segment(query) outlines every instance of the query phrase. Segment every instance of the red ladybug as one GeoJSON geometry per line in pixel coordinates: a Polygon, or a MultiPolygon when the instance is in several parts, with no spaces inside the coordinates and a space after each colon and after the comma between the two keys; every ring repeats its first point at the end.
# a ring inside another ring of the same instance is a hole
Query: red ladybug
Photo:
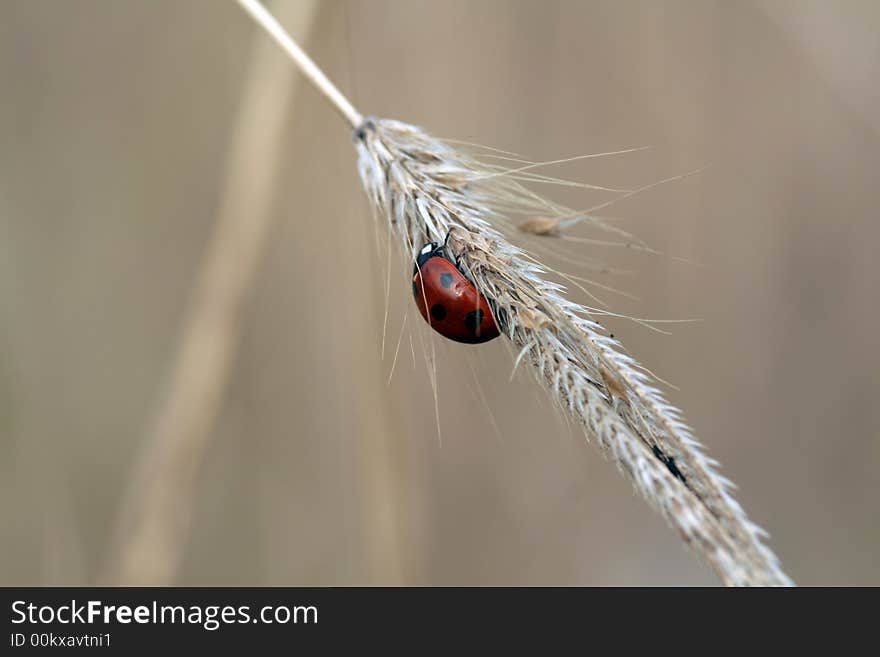
{"type": "Polygon", "coordinates": [[[448,256],[445,246],[433,242],[424,246],[419,253],[413,272],[412,287],[414,299],[421,315],[435,331],[454,341],[473,344],[483,343],[498,337],[499,330],[487,301],[448,256]]]}

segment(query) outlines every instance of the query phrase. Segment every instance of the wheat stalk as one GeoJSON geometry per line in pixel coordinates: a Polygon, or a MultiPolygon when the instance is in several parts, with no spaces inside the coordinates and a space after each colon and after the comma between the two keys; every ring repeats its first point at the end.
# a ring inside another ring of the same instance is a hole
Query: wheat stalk
{"type": "MultiPolygon", "coordinates": [[[[196,502],[199,473],[212,436],[212,428],[229,381],[237,349],[243,307],[267,243],[273,215],[272,206],[276,188],[281,136],[297,83],[266,43],[257,43],[253,49],[226,163],[225,180],[213,231],[200,266],[166,386],[152,426],[130,473],[115,521],[107,562],[98,577],[99,583],[118,585],[167,585],[173,582],[182,560],[189,533],[190,521],[196,502]]],[[[287,19],[300,23],[307,33],[315,14],[317,2],[297,2],[287,5],[287,19]]]]}
{"type": "Polygon", "coordinates": [[[681,416],[652,383],[654,377],[623,351],[621,344],[603,330],[590,309],[564,298],[564,287],[548,278],[549,270],[501,235],[517,214],[548,215],[554,232],[566,221],[586,221],[607,228],[598,218],[581,216],[530,191],[519,180],[537,180],[526,173],[530,165],[507,169],[487,165],[416,127],[392,120],[374,118],[364,119],[338,91],[256,0],[237,0],[288,52],[352,125],[361,181],[378,217],[396,239],[409,263],[424,243],[443,240],[449,233],[449,245],[468,277],[489,300],[503,334],[519,351],[515,363],[528,362],[561,410],[577,421],[629,479],[636,490],[674,526],[691,550],[710,566],[725,585],[792,585],[773,553],[761,542],[766,533],[750,521],[731,495],[732,484],[714,471],[715,462],[706,456],[681,416]]]}

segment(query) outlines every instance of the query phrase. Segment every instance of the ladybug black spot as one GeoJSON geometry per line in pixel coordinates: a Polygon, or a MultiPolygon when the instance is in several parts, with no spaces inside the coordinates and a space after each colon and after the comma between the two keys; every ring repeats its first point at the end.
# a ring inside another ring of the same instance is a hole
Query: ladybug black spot
{"type": "Polygon", "coordinates": [[[442,320],[446,317],[447,313],[446,308],[441,304],[436,304],[431,307],[431,314],[434,319],[438,321],[442,320]]]}
{"type": "Polygon", "coordinates": [[[452,285],[453,281],[453,276],[448,273],[442,273],[440,277],[440,283],[443,288],[448,288],[452,285]]]}
{"type": "Polygon", "coordinates": [[[476,333],[483,319],[483,310],[478,309],[468,313],[465,317],[464,320],[465,325],[471,333],[476,333]]]}

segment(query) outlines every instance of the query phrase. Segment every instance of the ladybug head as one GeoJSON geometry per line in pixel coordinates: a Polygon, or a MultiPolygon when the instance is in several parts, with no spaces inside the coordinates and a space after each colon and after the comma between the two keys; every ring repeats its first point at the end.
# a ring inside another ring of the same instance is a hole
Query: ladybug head
{"type": "Polygon", "coordinates": [[[447,249],[447,244],[455,226],[450,227],[442,244],[435,242],[429,242],[422,247],[417,256],[416,263],[416,269],[420,269],[425,262],[435,256],[444,258],[449,260],[455,262],[457,267],[457,259],[450,258],[447,249]]]}
{"type": "Polygon", "coordinates": [[[444,257],[444,246],[435,242],[431,242],[423,246],[420,250],[417,256],[416,263],[416,268],[419,269],[431,258],[437,256],[444,257]]]}

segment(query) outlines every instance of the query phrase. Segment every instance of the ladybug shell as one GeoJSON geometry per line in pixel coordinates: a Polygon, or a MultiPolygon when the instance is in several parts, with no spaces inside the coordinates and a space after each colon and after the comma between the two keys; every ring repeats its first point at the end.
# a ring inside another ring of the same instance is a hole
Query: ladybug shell
{"type": "Polygon", "coordinates": [[[442,335],[457,342],[475,344],[486,342],[499,336],[499,331],[488,302],[459,270],[454,263],[445,257],[443,249],[433,243],[424,248],[420,254],[413,273],[412,286],[414,298],[419,311],[432,328],[442,335]]]}

